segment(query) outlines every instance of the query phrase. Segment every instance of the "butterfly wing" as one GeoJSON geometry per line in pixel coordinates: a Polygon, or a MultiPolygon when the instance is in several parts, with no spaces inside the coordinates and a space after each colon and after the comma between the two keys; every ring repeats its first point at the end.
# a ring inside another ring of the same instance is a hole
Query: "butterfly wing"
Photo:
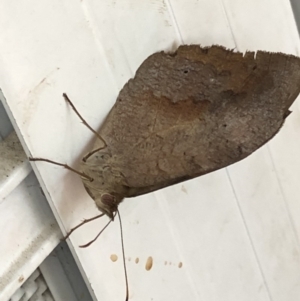
{"type": "Polygon", "coordinates": [[[274,136],[280,128],[289,112],[288,109],[296,98],[300,90],[300,58],[279,53],[257,52],[255,56],[254,52],[237,53],[218,46],[203,48],[196,45],[180,46],[175,54],[156,53],[147,58],[137,71],[135,77],[128,82],[121,91],[100,133],[105,140],[113,157],[113,164],[123,175],[129,188],[127,196],[139,195],[208,173],[234,163],[248,156],[274,136]]]}

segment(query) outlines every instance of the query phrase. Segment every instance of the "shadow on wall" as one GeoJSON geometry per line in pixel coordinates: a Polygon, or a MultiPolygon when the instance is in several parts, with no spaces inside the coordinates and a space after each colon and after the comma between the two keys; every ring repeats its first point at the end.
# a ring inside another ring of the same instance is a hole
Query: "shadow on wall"
{"type": "Polygon", "coordinates": [[[13,130],[13,128],[8,116],[2,103],[4,100],[4,96],[0,88],[0,141],[1,141],[10,134],[13,130]]]}
{"type": "Polygon", "coordinates": [[[295,20],[297,25],[298,31],[299,36],[300,34],[300,1],[298,0],[290,0],[294,15],[295,20]]]}

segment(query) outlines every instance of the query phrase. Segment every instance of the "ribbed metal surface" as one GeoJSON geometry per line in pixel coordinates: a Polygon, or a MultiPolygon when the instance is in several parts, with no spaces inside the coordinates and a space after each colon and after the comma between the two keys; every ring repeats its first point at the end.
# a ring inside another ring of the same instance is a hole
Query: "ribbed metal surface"
{"type": "Polygon", "coordinates": [[[38,269],[34,271],[34,272],[27,280],[14,294],[9,300],[10,301],[55,301],[39,269],[38,269]]]}

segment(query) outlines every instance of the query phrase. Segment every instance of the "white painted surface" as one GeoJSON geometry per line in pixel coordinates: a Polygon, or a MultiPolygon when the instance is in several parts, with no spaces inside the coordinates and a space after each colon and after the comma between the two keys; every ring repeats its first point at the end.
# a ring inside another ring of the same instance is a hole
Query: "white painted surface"
{"type": "Polygon", "coordinates": [[[0,258],[0,301],[7,301],[13,294],[24,282],[58,244],[61,233],[46,201],[42,195],[35,177],[32,173],[10,194],[4,198],[0,206],[0,223],[1,235],[0,258]]]}
{"type": "MultiPolygon", "coordinates": [[[[289,1],[275,0],[214,1],[210,0],[194,1],[179,0],[167,1],[112,1],[30,0],[25,3],[14,0],[5,0],[0,2],[0,84],[19,131],[19,135],[30,154],[68,163],[74,166],[94,137],[80,122],[61,97],[62,92],[67,92],[83,116],[97,129],[113,104],[119,91],[143,60],[150,54],[159,50],[169,50],[181,43],[220,44],[240,50],[264,50],[281,51],[299,55],[299,40],[289,1]]],[[[298,301],[300,297],[299,214],[300,142],[299,137],[300,107],[299,100],[281,132],[266,146],[245,160],[231,167],[176,186],[134,199],[126,200],[120,207],[123,219],[130,289],[130,300],[195,300],[216,301],[249,300],[298,301]],[[144,270],[148,255],[154,258],[153,268],[149,271],[144,270]],[[182,268],[178,268],[179,261],[183,263],[182,268]],[[138,257],[139,263],[133,261],[138,257]]],[[[71,236],[70,245],[94,296],[100,300],[123,300],[125,291],[122,267],[118,223],[114,223],[97,242],[87,249],[79,249],[78,245],[90,241],[104,224],[104,220],[86,225],[71,236]],[[118,254],[119,260],[114,264],[110,259],[110,254],[118,254]]],[[[44,188],[51,206],[62,229],[68,230],[82,219],[96,215],[97,211],[84,190],[77,176],[56,166],[40,163],[34,167],[44,188]]]]}

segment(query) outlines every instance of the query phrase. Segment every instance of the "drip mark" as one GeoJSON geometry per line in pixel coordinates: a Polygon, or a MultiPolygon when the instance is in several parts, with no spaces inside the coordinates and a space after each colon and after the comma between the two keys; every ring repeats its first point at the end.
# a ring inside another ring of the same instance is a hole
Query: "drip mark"
{"type": "Polygon", "coordinates": [[[112,262],[116,262],[118,260],[118,256],[114,254],[113,253],[110,257],[110,258],[112,262]]]}
{"type": "Polygon", "coordinates": [[[146,270],[148,271],[152,268],[153,264],[153,259],[150,255],[150,257],[148,257],[145,267],[146,270]]]}

